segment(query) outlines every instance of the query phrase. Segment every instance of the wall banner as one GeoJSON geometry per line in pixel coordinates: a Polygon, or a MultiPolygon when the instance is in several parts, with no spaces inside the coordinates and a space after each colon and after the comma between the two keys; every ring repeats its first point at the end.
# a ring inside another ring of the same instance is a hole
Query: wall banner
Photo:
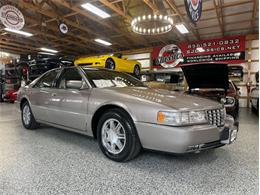
{"type": "Polygon", "coordinates": [[[219,39],[203,40],[196,41],[189,43],[181,43],[177,45],[173,44],[168,45],[163,47],[159,46],[153,48],[152,57],[152,68],[172,68],[177,67],[183,64],[203,63],[208,62],[218,62],[230,64],[234,64],[243,63],[245,60],[245,36],[229,36],[231,37],[217,38],[219,39]]]}

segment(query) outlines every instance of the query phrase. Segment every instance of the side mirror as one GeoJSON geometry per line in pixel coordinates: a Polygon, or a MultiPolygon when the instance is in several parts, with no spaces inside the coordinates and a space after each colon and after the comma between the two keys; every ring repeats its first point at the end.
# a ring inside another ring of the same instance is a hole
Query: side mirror
{"type": "Polygon", "coordinates": [[[48,88],[52,87],[51,86],[49,83],[43,82],[42,85],[43,83],[43,87],[48,88]]]}
{"type": "Polygon", "coordinates": [[[78,80],[70,80],[66,81],[66,88],[69,89],[78,89],[78,90],[82,88],[83,84],[83,82],[78,80]]]}

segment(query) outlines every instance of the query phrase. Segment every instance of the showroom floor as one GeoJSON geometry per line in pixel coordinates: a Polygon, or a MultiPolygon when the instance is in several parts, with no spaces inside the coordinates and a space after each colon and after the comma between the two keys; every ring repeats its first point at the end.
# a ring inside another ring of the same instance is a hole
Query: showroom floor
{"type": "Polygon", "coordinates": [[[143,152],[138,158],[126,163],[118,163],[108,160],[101,152],[96,141],[88,137],[50,127],[44,127],[35,131],[24,130],[20,121],[20,114],[16,109],[14,105],[2,103],[0,106],[0,194],[103,194],[224,194],[258,194],[258,117],[251,113],[251,111],[246,109],[241,109],[240,118],[240,128],[238,140],[232,145],[198,154],[183,155],[179,156],[152,152],[143,152]]]}

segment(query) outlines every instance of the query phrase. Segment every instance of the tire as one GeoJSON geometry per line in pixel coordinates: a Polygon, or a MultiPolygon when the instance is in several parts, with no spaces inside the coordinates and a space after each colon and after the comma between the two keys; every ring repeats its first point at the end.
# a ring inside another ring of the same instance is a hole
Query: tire
{"type": "Polygon", "coordinates": [[[23,125],[26,129],[33,130],[39,127],[39,123],[37,123],[34,117],[29,104],[27,101],[22,105],[21,113],[21,117],[23,125]]]}
{"type": "Polygon", "coordinates": [[[141,149],[141,144],[134,124],[132,120],[129,115],[120,109],[111,109],[103,114],[100,119],[98,123],[97,130],[97,138],[99,146],[104,155],[110,159],[117,162],[125,162],[130,160],[136,157],[139,153],[141,149]],[[120,134],[120,138],[116,137],[120,134]],[[111,123],[115,123],[113,124],[111,128],[111,123]],[[116,129],[115,127],[119,127],[116,129]],[[117,143],[120,142],[121,144],[117,143]]]}
{"type": "Polygon", "coordinates": [[[259,115],[259,101],[257,99],[257,108],[255,108],[252,104],[251,106],[252,112],[256,114],[257,115],[259,115]]]}
{"type": "Polygon", "coordinates": [[[134,74],[135,77],[139,78],[140,76],[140,67],[137,65],[135,65],[133,74],[134,74]]]}
{"type": "Polygon", "coordinates": [[[115,70],[115,63],[113,59],[109,58],[106,60],[105,67],[106,68],[111,70],[115,70]]]}

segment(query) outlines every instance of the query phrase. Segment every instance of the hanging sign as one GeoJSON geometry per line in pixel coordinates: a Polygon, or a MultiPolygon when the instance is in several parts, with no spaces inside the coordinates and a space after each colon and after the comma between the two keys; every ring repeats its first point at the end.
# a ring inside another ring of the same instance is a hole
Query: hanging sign
{"type": "Polygon", "coordinates": [[[68,31],[68,26],[64,23],[60,23],[59,25],[59,29],[61,33],[66,34],[68,31]]]}
{"type": "Polygon", "coordinates": [[[182,64],[188,64],[210,62],[220,62],[224,63],[231,64],[243,63],[245,59],[245,36],[232,36],[228,37],[221,38],[208,40],[201,40],[188,43],[186,42],[175,45],[173,44],[162,47],[153,47],[152,58],[153,63],[152,68],[172,68],[180,66],[182,64]]]}
{"type": "Polygon", "coordinates": [[[9,5],[5,5],[0,8],[0,19],[4,26],[7,28],[15,30],[21,30],[24,26],[25,22],[23,14],[20,11],[20,10],[13,6],[9,5]]]}
{"type": "Polygon", "coordinates": [[[195,23],[200,19],[202,12],[202,0],[184,0],[185,4],[186,11],[190,19],[193,23],[195,23]]]}

